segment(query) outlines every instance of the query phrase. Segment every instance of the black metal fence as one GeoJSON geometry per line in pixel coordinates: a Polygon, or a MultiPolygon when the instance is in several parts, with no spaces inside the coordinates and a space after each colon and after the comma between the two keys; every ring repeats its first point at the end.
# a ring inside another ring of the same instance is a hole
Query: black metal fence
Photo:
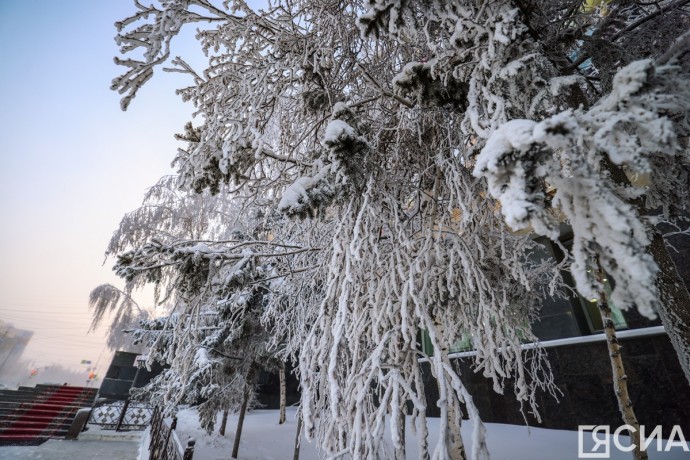
{"type": "Polygon", "coordinates": [[[98,425],[107,430],[128,431],[140,431],[146,429],[152,421],[153,409],[150,405],[144,402],[134,402],[127,400],[123,401],[109,400],[99,400],[93,407],[89,423],[94,425],[98,425]]]}
{"type": "Polygon", "coordinates": [[[177,424],[177,418],[173,418],[170,424],[167,422],[160,408],[156,407],[153,411],[151,422],[151,438],[149,448],[149,460],[192,460],[194,451],[195,440],[191,439],[187,442],[187,446],[183,447],[175,431],[177,424]]]}

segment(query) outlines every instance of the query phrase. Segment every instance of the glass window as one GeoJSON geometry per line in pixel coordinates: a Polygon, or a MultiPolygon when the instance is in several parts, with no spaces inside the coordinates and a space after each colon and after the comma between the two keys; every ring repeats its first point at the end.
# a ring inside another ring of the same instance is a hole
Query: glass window
{"type": "MultiPolygon", "coordinates": [[[[542,341],[577,336],[581,335],[581,329],[580,322],[584,322],[584,318],[578,318],[577,312],[574,308],[574,304],[579,304],[576,299],[569,297],[555,297],[547,296],[542,302],[538,315],[538,319],[532,323],[531,327],[534,334],[542,341]]],[[[530,257],[533,261],[538,262],[548,259],[553,259],[558,260],[561,258],[554,247],[548,240],[540,238],[535,240],[538,244],[531,253],[530,257]]],[[[567,284],[570,278],[567,273],[562,273],[564,280],[567,284]]]]}
{"type": "MultiPolygon", "coordinates": [[[[460,340],[454,344],[450,346],[449,353],[455,353],[469,351],[473,350],[473,345],[471,335],[468,333],[462,333],[460,340]]],[[[434,352],[433,346],[429,336],[426,330],[421,330],[421,340],[422,349],[423,353],[429,356],[433,356],[434,352]]]]}
{"type": "MultiPolygon", "coordinates": [[[[599,299],[585,299],[580,297],[581,302],[585,308],[589,318],[591,326],[593,332],[598,332],[603,331],[604,328],[599,309],[597,305],[599,299]]],[[[604,278],[605,292],[609,308],[611,309],[611,316],[616,330],[622,329],[626,329],[629,327],[622,311],[614,305],[614,304],[610,299],[612,291],[611,285],[607,278],[604,278]]]]}
{"type": "MultiPolygon", "coordinates": [[[[609,306],[612,312],[612,319],[616,329],[640,328],[654,326],[660,324],[660,319],[651,320],[643,316],[634,308],[623,311],[619,308],[610,300],[612,291],[616,286],[610,278],[606,277],[604,280],[605,293],[607,297],[609,306]]],[[[582,318],[579,321],[581,331],[585,334],[600,333],[603,329],[603,324],[596,299],[585,299],[578,295],[571,299],[576,308],[576,314],[582,318]]],[[[569,273],[564,273],[564,280],[574,288],[574,283],[569,273]]],[[[572,247],[572,240],[567,240],[562,242],[566,248],[572,247]]]]}

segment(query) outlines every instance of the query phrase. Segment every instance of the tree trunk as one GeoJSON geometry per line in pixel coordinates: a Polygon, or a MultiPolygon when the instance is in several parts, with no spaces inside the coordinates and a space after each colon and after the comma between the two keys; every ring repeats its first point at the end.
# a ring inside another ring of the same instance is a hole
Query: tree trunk
{"type": "MultiPolygon", "coordinates": [[[[647,249],[659,268],[656,281],[660,298],[658,314],[669,338],[675,350],[678,359],[687,381],[690,383],[690,295],[671,258],[667,247],[659,230],[653,226],[649,226],[648,231],[651,238],[651,242],[647,249]]],[[[629,185],[630,181],[624,171],[620,167],[605,159],[605,166],[611,174],[611,178],[618,184],[629,185]]],[[[640,215],[650,214],[644,206],[643,199],[638,198],[632,202],[640,215]]]]}
{"type": "Polygon", "coordinates": [[[252,394],[255,369],[255,363],[252,363],[249,368],[245,377],[244,398],[240,410],[235,436],[231,458],[237,458],[243,425],[249,401],[252,394]]]}
{"type": "MultiPolygon", "coordinates": [[[[656,281],[660,299],[658,313],[662,323],[673,346],[686,379],[690,384],[690,295],[671,258],[663,237],[657,228],[649,225],[648,232],[651,238],[651,242],[647,249],[659,268],[656,281]]],[[[630,185],[630,181],[622,168],[605,159],[605,166],[610,173],[612,178],[617,184],[630,185]]],[[[645,208],[643,198],[638,198],[632,202],[640,215],[650,214],[645,208]]]]}
{"type": "MultiPolygon", "coordinates": [[[[613,377],[613,385],[619,408],[624,424],[631,426],[631,440],[635,447],[633,451],[633,456],[635,460],[648,460],[647,452],[641,449],[640,436],[640,426],[633,409],[633,405],[628,391],[627,382],[627,377],[621,355],[621,348],[617,340],[615,328],[611,312],[606,294],[602,291],[599,296],[598,305],[607,339],[607,343],[613,377]]],[[[603,280],[603,272],[599,266],[598,271],[600,280],[603,280]]]]}
{"type": "Polygon", "coordinates": [[[406,434],[406,421],[405,406],[403,403],[403,406],[399,412],[399,414],[396,428],[400,442],[400,447],[396,447],[395,452],[395,460],[405,460],[406,456],[405,440],[406,434]]]}
{"type": "MultiPolygon", "coordinates": [[[[451,400],[452,397],[442,381],[444,378],[444,371],[443,366],[432,363],[436,369],[436,377],[439,390],[439,396],[445,399],[446,411],[441,406],[441,417],[445,417],[447,421],[447,430],[446,434],[448,453],[450,460],[465,460],[467,459],[461,432],[462,417],[459,411],[458,402],[451,400]]],[[[443,346],[434,350],[434,361],[437,359],[435,354],[439,354],[439,358],[442,363],[452,368],[448,357],[449,349],[443,346]]],[[[434,318],[434,327],[437,337],[445,337],[443,324],[438,318],[434,318]]]]}
{"type": "Polygon", "coordinates": [[[293,460],[299,460],[300,445],[300,441],[303,422],[302,421],[301,413],[298,412],[298,416],[297,419],[298,421],[294,447],[293,460]]]}
{"type": "Polygon", "coordinates": [[[690,295],[683,281],[677,271],[674,263],[670,256],[662,236],[659,232],[655,230],[649,250],[660,270],[657,276],[657,286],[659,290],[661,299],[658,314],[674,348],[687,381],[690,383],[690,295]]]}
{"type": "Polygon", "coordinates": [[[285,370],[285,363],[281,361],[279,371],[279,381],[280,401],[279,424],[285,423],[286,417],[286,393],[285,370]]]}
{"type": "Polygon", "coordinates": [[[453,460],[466,460],[467,458],[461,432],[461,423],[462,417],[458,410],[453,403],[448,406],[448,421],[450,433],[450,438],[451,442],[449,451],[450,459],[453,460]]]}
{"type": "Polygon", "coordinates": [[[221,423],[219,430],[219,434],[222,436],[226,435],[225,434],[229,411],[230,410],[226,409],[223,412],[221,423]]]}
{"type": "Polygon", "coordinates": [[[243,402],[240,411],[237,426],[236,432],[234,440],[233,448],[231,457],[237,459],[243,425],[244,419],[246,412],[250,395],[249,388],[245,392],[243,402]]]}

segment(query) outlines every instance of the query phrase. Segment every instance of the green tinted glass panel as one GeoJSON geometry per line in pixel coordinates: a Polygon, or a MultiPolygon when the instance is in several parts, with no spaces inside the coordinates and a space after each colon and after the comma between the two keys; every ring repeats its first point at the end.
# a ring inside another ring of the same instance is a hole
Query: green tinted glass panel
{"type": "MultiPolygon", "coordinates": [[[[615,306],[615,304],[610,300],[612,291],[611,285],[608,280],[604,280],[606,297],[608,300],[608,305],[611,310],[611,314],[615,329],[624,329],[629,328],[621,310],[615,306]]],[[[594,332],[601,331],[604,329],[601,315],[597,306],[597,299],[582,299],[583,303],[585,303],[586,309],[593,331],[594,332]]]]}

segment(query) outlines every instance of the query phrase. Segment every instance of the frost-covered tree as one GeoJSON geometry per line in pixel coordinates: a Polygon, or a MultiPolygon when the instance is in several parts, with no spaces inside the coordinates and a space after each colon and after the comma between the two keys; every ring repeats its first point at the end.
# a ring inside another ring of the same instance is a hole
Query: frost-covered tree
{"type": "MultiPolygon", "coordinates": [[[[219,239],[233,229],[228,230],[227,217],[236,213],[230,206],[230,201],[219,196],[182,193],[176,186],[177,180],[175,176],[164,176],[146,192],[141,206],[123,217],[118,227],[112,236],[105,254],[106,259],[143,245],[151,240],[170,242],[187,239],[219,239]]],[[[93,314],[91,330],[95,329],[107,318],[109,325],[107,341],[110,348],[114,349],[133,346],[125,331],[135,327],[141,321],[155,318],[155,309],[142,308],[133,297],[133,291],[144,286],[145,282],[128,282],[123,289],[107,284],[94,288],[89,297],[89,306],[93,314]]],[[[152,303],[165,303],[161,297],[165,290],[165,283],[156,283],[156,293],[152,303]]]]}
{"type": "MultiPolygon", "coordinates": [[[[149,385],[138,393],[163,406],[168,413],[175,412],[179,404],[193,404],[198,406],[202,427],[211,432],[219,412],[224,413],[222,432],[228,412],[240,412],[232,456],[237,457],[244,413],[255,404],[258,374],[262,371],[274,372],[282,365],[274,348],[268,347],[275,339],[270,340],[266,328],[260,321],[271,296],[271,281],[282,277],[275,274],[281,263],[270,262],[308,250],[268,240],[252,239],[235,229],[230,240],[214,241],[180,240],[167,244],[154,239],[140,247],[119,255],[114,271],[129,282],[165,283],[172,309],[168,316],[142,322],[133,334],[137,340],[145,341],[149,349],[149,361],[164,363],[168,367],[149,385]]],[[[254,235],[260,235],[260,228],[254,228],[254,235]]]]}
{"type": "MultiPolygon", "coordinates": [[[[209,58],[207,69],[194,69],[179,57],[170,60],[172,70],[190,75],[192,84],[178,93],[195,106],[197,125],[190,124],[179,138],[187,143],[176,155],[180,189],[218,196],[229,195],[257,218],[265,241],[243,245],[235,242],[159,244],[152,240],[119,262],[123,276],[140,267],[153,274],[174,272],[172,292],[185,293],[187,283],[209,287],[209,273],[242,260],[241,248],[252,249],[256,267],[264,266],[262,324],[269,331],[267,342],[278,355],[298,358],[304,429],[330,455],[349,453],[353,458],[404,457],[403,428],[407,415],[419,431],[422,458],[478,458],[486,453],[480,416],[449,357],[449,348],[464,334],[469,334],[477,351],[474,365],[501,393],[510,388],[526,410],[538,415],[535,390],[554,391],[541,350],[524,351],[520,343],[535,340],[529,326],[544,296],[557,294],[561,282],[552,264],[528,262],[536,242],[514,231],[524,227],[557,240],[558,211],[573,227],[576,243],[567,260],[582,294],[600,293],[600,281],[588,274],[595,258],[616,282],[612,300],[647,314],[660,311],[683,363],[687,365],[688,321],[672,327],[667,319],[690,312],[687,292],[680,289],[662,244],[650,225],[660,209],[668,219],[687,212],[688,196],[677,183],[687,177],[686,137],[687,89],[684,41],[653,51],[619,70],[610,60],[582,59],[593,53],[583,43],[591,29],[597,40],[616,41],[652,22],[647,6],[628,14],[618,2],[598,2],[599,8],[584,8],[577,2],[363,0],[282,0],[256,11],[243,1],[166,0],[148,8],[135,1],[138,13],[117,24],[121,51],[136,57],[117,61],[130,69],[112,82],[127,106],[158,65],[169,59],[169,43],[186,23],[205,24],[196,37],[209,58]],[[418,359],[427,359],[438,386],[441,431],[437,445],[427,446],[426,401],[418,359]],[[459,429],[464,414],[475,420],[473,451],[466,453],[459,429]],[[626,174],[651,173],[653,185],[644,189],[631,186],[626,174]],[[434,356],[424,357],[416,337],[423,329],[434,346],[434,356]],[[539,27],[552,7],[557,12],[549,26],[539,27]]],[[[675,11],[688,2],[659,2],[660,8],[675,11]]],[[[185,324],[173,334],[184,338],[192,329],[185,324]]]]}
{"type": "Polygon", "coordinates": [[[270,246],[270,242],[249,240],[243,232],[250,228],[256,234],[262,230],[252,226],[251,216],[241,215],[241,209],[225,194],[201,194],[182,192],[175,187],[175,177],[165,176],[148,191],[141,207],[126,215],[111,240],[106,255],[118,257],[115,270],[126,282],[126,293],[111,286],[102,286],[93,291],[91,297],[94,308],[94,323],[101,321],[104,313],[115,310],[116,317],[111,328],[126,329],[135,340],[148,346],[149,362],[156,361],[166,366],[166,370],[144,393],[173,411],[179,403],[199,403],[204,427],[212,431],[217,411],[237,410],[253,403],[255,378],[260,370],[273,368],[277,365],[266,350],[267,336],[259,321],[266,301],[261,279],[269,268],[258,264],[252,248],[270,246]],[[149,315],[135,319],[131,313],[137,305],[128,294],[147,283],[155,286],[155,302],[166,306],[169,312],[160,318],[149,315]]]}
{"type": "Polygon", "coordinates": [[[272,370],[277,366],[266,347],[267,339],[265,330],[260,323],[266,292],[261,282],[267,267],[257,266],[254,253],[247,248],[233,257],[230,249],[222,250],[202,244],[180,243],[174,246],[158,246],[148,245],[119,257],[116,269],[120,275],[130,278],[143,277],[155,280],[157,267],[166,265],[177,274],[172,284],[174,292],[173,307],[171,315],[144,322],[132,334],[149,345],[149,360],[166,364],[168,368],[143,392],[170,411],[174,411],[179,404],[198,404],[202,426],[211,432],[219,411],[235,411],[252,404],[254,398],[255,378],[260,370],[272,370]]]}
{"type": "MultiPolygon", "coordinates": [[[[660,233],[653,225],[660,220],[681,221],[688,219],[688,110],[690,106],[686,89],[690,75],[690,59],[688,30],[688,2],[676,1],[647,3],[599,2],[605,15],[581,9],[573,18],[562,12],[577,12],[573,2],[563,2],[555,7],[560,17],[547,26],[547,17],[535,7],[530,9],[517,2],[526,16],[530,35],[551,44],[558,42],[561,51],[569,49],[574,63],[563,57],[557,63],[550,45],[546,54],[559,72],[550,81],[550,91],[570,94],[558,112],[543,118],[526,116],[530,121],[512,120],[498,127],[484,149],[474,173],[485,175],[495,182],[494,195],[504,194],[496,188],[507,180],[522,188],[523,198],[533,204],[511,202],[506,208],[507,216],[517,228],[525,227],[508,215],[530,214],[517,218],[544,222],[550,219],[549,230],[539,223],[532,227],[541,234],[554,233],[554,219],[542,213],[551,209],[563,212],[573,227],[575,236],[573,270],[579,291],[585,296],[602,290],[590,267],[593,257],[600,257],[605,270],[615,279],[614,302],[622,308],[635,307],[648,316],[659,314],[673,343],[686,376],[690,381],[690,297],[671,260],[660,233]],[[522,160],[518,154],[504,166],[486,169],[487,161],[506,135],[516,139],[526,132],[518,125],[532,122],[538,124],[545,141],[539,148],[545,154],[533,162],[525,157],[525,176],[531,176],[531,183],[519,186],[513,170],[522,160]],[[558,173],[545,164],[561,161],[558,173]],[[567,125],[575,129],[579,134],[559,131],[567,125]],[[648,182],[631,180],[648,176],[648,182]],[[575,39],[564,39],[572,33],[575,39]],[[548,187],[553,193],[542,193],[548,187]]],[[[504,195],[510,202],[513,192],[504,195]]]]}
{"type": "Polygon", "coordinates": [[[109,326],[106,337],[107,346],[112,350],[121,350],[134,351],[139,348],[128,334],[127,330],[143,321],[151,318],[153,312],[141,308],[137,302],[126,292],[110,284],[104,284],[92,289],[89,298],[89,307],[93,314],[90,332],[94,331],[107,319],[109,326]]]}
{"type": "MultiPolygon", "coordinates": [[[[620,189],[633,190],[634,197],[623,197],[646,222],[649,243],[648,250],[659,270],[655,282],[660,298],[658,313],[672,341],[686,376],[690,380],[690,298],[682,280],[678,278],[660,232],[648,224],[660,219],[672,222],[675,227],[687,220],[688,212],[687,108],[687,93],[683,91],[690,71],[687,34],[681,37],[690,27],[690,2],[683,0],[651,2],[602,1],[586,2],[586,7],[581,8],[580,2],[566,0],[554,2],[516,2],[525,16],[531,35],[544,43],[549,59],[557,64],[562,73],[574,72],[586,78],[580,80],[590,96],[586,100],[579,98],[570,105],[574,110],[581,103],[587,107],[598,103],[615,85],[615,75],[621,68],[637,60],[654,59],[645,65],[650,73],[634,98],[645,105],[648,115],[657,118],[657,127],[665,121],[673,126],[672,140],[654,152],[650,152],[649,144],[641,146],[640,154],[650,162],[649,167],[628,160],[603,157],[605,173],[620,189]],[[630,178],[649,178],[643,186],[630,187],[630,178]]],[[[620,120],[626,115],[611,113],[617,121],[609,128],[621,138],[627,130],[620,120]]],[[[649,135],[663,143],[664,132],[656,132],[650,127],[649,135]]],[[[628,112],[627,102],[623,101],[618,110],[628,112]]],[[[637,139],[641,132],[632,133],[631,139],[637,139]]],[[[618,78],[618,87],[623,87],[625,83],[618,78]]]]}

